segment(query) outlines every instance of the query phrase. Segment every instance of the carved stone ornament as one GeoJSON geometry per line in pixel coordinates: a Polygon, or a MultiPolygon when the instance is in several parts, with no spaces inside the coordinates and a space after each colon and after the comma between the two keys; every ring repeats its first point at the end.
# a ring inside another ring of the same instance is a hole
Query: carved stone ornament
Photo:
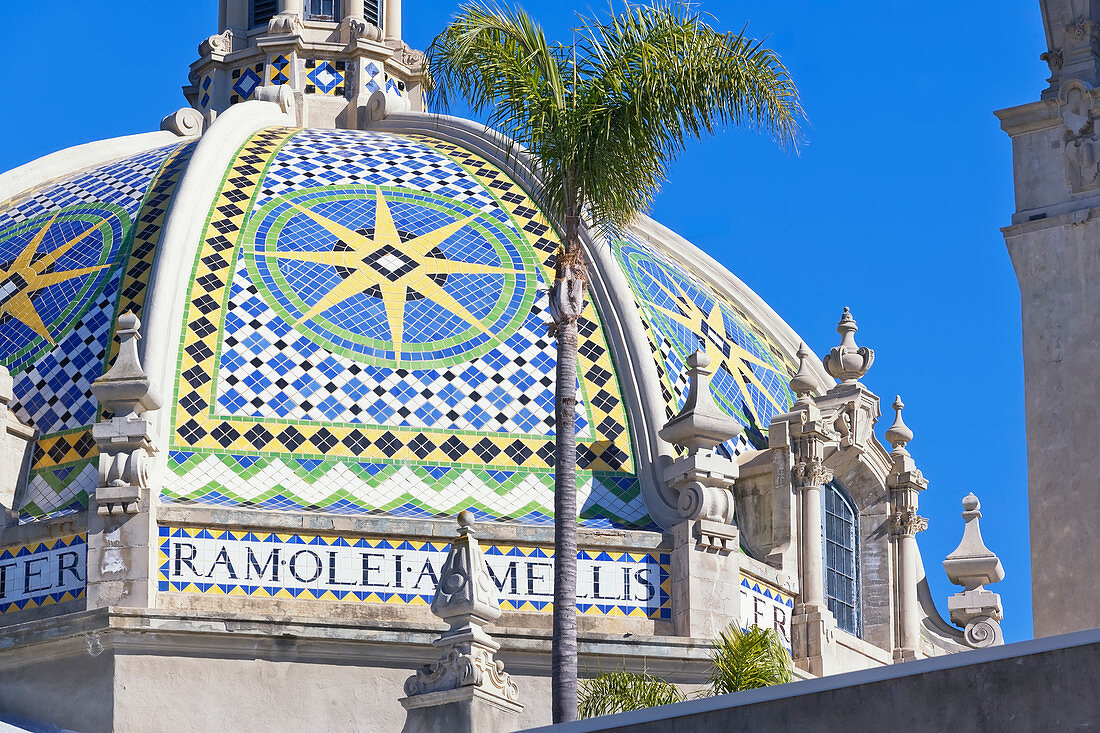
{"type": "Polygon", "coordinates": [[[184,107],[165,117],[161,122],[160,129],[172,132],[182,137],[197,136],[203,132],[204,122],[202,114],[197,110],[190,107],[184,107]]]}
{"type": "Polygon", "coordinates": [[[926,530],[928,526],[928,519],[918,515],[916,509],[912,508],[905,508],[892,513],[890,517],[890,522],[891,528],[895,534],[903,534],[912,535],[926,530]]]}
{"type": "Polygon", "coordinates": [[[976,648],[993,646],[1004,642],[999,622],[1004,618],[999,594],[986,590],[985,585],[998,582],[1004,578],[1004,570],[999,558],[986,547],[980,533],[979,520],[981,516],[979,499],[971,492],[963,501],[964,534],[960,545],[943,561],[944,568],[950,582],[964,587],[963,591],[948,598],[948,608],[952,622],[964,628],[963,637],[968,645],[976,648]]]}
{"type": "Polygon", "coordinates": [[[300,35],[304,28],[302,20],[299,14],[295,13],[279,13],[271,18],[268,25],[268,33],[274,35],[300,35]]]}
{"type": "Polygon", "coordinates": [[[150,488],[154,456],[158,451],[153,441],[151,424],[144,415],[161,407],[161,400],[141,366],[137,350],[140,322],[131,312],[119,316],[117,336],[120,342],[118,354],[109,370],[91,384],[91,389],[101,406],[112,416],[93,425],[93,438],[99,451],[99,485],[95,494],[99,513],[109,514],[115,511],[136,512],[144,489],[150,488]]]}
{"type": "Polygon", "coordinates": [[[415,696],[473,686],[488,694],[514,703],[518,702],[518,687],[504,670],[504,662],[496,661],[493,656],[500,646],[482,628],[483,624],[497,620],[501,614],[495,588],[474,533],[473,516],[468,510],[459,514],[459,535],[453,542],[441,572],[431,609],[433,613],[451,626],[433,644],[442,651],[438,662],[424,666],[405,681],[404,688],[407,696],[415,696]]]}
{"type": "Polygon", "coordinates": [[[345,17],[340,26],[341,40],[346,43],[353,42],[361,38],[371,41],[377,42],[382,40],[383,33],[380,27],[368,22],[363,17],[345,17]]]}
{"type": "Polygon", "coordinates": [[[857,346],[854,335],[858,328],[849,308],[845,307],[836,331],[841,335],[841,343],[823,358],[823,364],[827,372],[836,379],[847,384],[855,383],[867,373],[874,361],[874,352],[870,348],[857,346]]]}
{"type": "Polygon", "coordinates": [[[227,54],[233,51],[233,34],[230,29],[226,29],[223,33],[210,36],[199,45],[198,52],[200,57],[205,57],[214,54],[227,54]]]}
{"type": "Polygon", "coordinates": [[[415,69],[422,66],[427,56],[421,51],[413,49],[406,44],[402,44],[398,54],[402,64],[411,69],[415,69]]]}
{"type": "Polygon", "coordinates": [[[792,470],[792,474],[797,488],[804,489],[821,487],[833,479],[833,471],[825,466],[821,459],[815,458],[813,459],[796,461],[792,470]]]}

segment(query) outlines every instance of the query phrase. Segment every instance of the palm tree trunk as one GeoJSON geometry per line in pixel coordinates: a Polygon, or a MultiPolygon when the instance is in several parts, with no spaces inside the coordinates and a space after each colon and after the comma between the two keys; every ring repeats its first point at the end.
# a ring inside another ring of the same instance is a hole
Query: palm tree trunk
{"type": "Polygon", "coordinates": [[[577,519],[575,430],[578,336],[577,320],[583,307],[585,276],[583,253],[580,245],[578,216],[566,215],[563,248],[550,296],[557,346],[555,398],[555,554],[552,665],[552,711],[554,723],[576,720],[578,675],[576,594],[577,576],[577,519]]]}

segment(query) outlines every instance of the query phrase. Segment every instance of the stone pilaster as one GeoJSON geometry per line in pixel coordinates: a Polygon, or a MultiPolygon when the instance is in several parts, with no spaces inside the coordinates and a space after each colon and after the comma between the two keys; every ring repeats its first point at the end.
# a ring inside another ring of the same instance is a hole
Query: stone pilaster
{"type": "Polygon", "coordinates": [[[111,368],[92,384],[92,390],[108,416],[93,427],[93,437],[99,451],[99,485],[90,500],[88,535],[88,608],[115,606],[152,607],[154,603],[156,576],[156,491],[152,476],[154,457],[157,451],[152,436],[154,431],[145,414],[160,408],[160,399],[141,366],[137,349],[139,320],[127,312],[118,318],[119,352],[111,368]]]}
{"type": "MultiPolygon", "coordinates": [[[[832,478],[832,472],[824,465],[825,446],[836,441],[838,436],[822,415],[813,395],[814,381],[806,363],[810,353],[803,344],[798,351],[800,362],[799,370],[791,380],[791,388],[798,398],[789,413],[781,418],[788,424],[788,434],[793,465],[791,473],[792,487],[799,499],[800,579],[801,596],[792,617],[792,656],[797,666],[815,675],[827,674],[826,661],[830,656],[826,648],[835,638],[836,622],[824,601],[824,556],[822,540],[821,488],[832,478]]],[[[838,350],[826,357],[827,370],[829,360],[838,350]]]]}
{"type": "Polygon", "coordinates": [[[890,456],[893,462],[892,471],[887,478],[887,485],[890,495],[890,537],[895,546],[897,612],[894,654],[895,662],[921,658],[920,633],[921,612],[917,591],[917,565],[919,553],[916,543],[915,534],[927,528],[927,520],[917,514],[919,493],[928,487],[926,481],[905,447],[913,438],[913,433],[904,423],[902,416],[904,406],[899,395],[893,404],[896,414],[895,420],[886,433],[886,438],[894,446],[890,456]]]}
{"type": "Polygon", "coordinates": [[[1100,627],[1100,585],[1080,581],[1095,572],[1095,558],[1100,557],[1100,502],[1095,501],[1095,485],[1100,466],[1091,411],[1082,407],[1100,402],[1100,382],[1096,378],[1100,322],[1094,315],[1100,311],[1100,256],[1100,126],[1100,5],[1094,0],[1040,0],[1048,47],[1043,55],[1051,70],[1050,84],[1038,101],[997,112],[1003,128],[1012,139],[1015,204],[1010,226],[1002,229],[1020,288],[1023,342],[1033,619],[1036,637],[1100,627]]]}
{"type": "Polygon", "coordinates": [[[733,524],[735,504],[732,488],[738,474],[738,464],[714,452],[716,446],[737,436],[743,427],[715,404],[710,389],[710,358],[703,350],[688,356],[689,388],[683,409],[658,432],[661,438],[686,450],[688,454],[675,460],[662,472],[665,483],[678,496],[678,507],[682,521],[674,527],[673,570],[673,618],[675,630],[678,635],[712,638],[740,617],[740,594],[739,533],[733,524]]]}

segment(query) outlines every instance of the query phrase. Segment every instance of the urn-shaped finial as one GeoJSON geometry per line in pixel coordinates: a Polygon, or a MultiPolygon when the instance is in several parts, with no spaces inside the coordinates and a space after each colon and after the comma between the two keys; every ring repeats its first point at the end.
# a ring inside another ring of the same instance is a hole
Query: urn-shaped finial
{"type": "Polygon", "coordinates": [[[792,392],[799,398],[809,396],[817,387],[808,363],[808,359],[811,355],[804,342],[802,342],[796,354],[799,360],[799,366],[797,372],[791,379],[789,383],[792,392]]]}
{"type": "Polygon", "coordinates": [[[831,376],[845,384],[854,384],[867,373],[874,361],[874,351],[866,347],[860,347],[856,344],[854,335],[858,328],[849,308],[845,307],[836,331],[841,335],[841,343],[822,359],[826,370],[831,376]]]}
{"type": "Polygon", "coordinates": [[[885,434],[886,439],[894,448],[894,453],[900,453],[907,454],[908,452],[905,447],[914,437],[912,430],[905,424],[902,415],[902,411],[905,406],[898,394],[892,406],[896,414],[893,424],[887,430],[885,434]]]}

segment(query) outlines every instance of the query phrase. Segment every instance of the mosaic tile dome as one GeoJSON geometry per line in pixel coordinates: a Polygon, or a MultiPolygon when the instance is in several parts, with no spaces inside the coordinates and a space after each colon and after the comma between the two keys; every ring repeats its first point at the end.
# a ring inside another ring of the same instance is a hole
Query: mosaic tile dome
{"type": "MultiPolygon", "coordinates": [[[[0,206],[0,359],[15,375],[16,413],[40,431],[29,486],[19,509],[24,521],[82,510],[97,481],[90,427],[100,414],[88,387],[109,361],[115,320],[127,310],[147,321],[145,296],[158,270],[162,229],[176,193],[191,176],[220,179],[216,196],[190,215],[206,223],[181,278],[172,373],[159,419],[167,423],[161,501],[290,511],[435,517],[471,507],[480,518],[540,524],[552,521],[554,345],[546,333],[546,293],[559,240],[521,185],[482,153],[424,134],[322,129],[265,128],[251,134],[217,171],[189,166],[196,142],[178,142],[82,171],[23,194],[0,206]]],[[[686,399],[686,355],[705,347],[718,367],[711,387],[718,403],[747,429],[719,450],[731,456],[765,446],[768,422],[790,406],[791,338],[763,327],[748,311],[744,295],[701,274],[697,250],[629,232],[594,262],[632,313],[615,312],[603,297],[590,298],[580,325],[579,490],[584,524],[652,529],[655,437],[634,424],[661,425],[686,399]],[[663,413],[641,417],[635,407],[659,392],[663,413]],[[648,354],[624,343],[623,328],[644,333],[648,354]]]]}

